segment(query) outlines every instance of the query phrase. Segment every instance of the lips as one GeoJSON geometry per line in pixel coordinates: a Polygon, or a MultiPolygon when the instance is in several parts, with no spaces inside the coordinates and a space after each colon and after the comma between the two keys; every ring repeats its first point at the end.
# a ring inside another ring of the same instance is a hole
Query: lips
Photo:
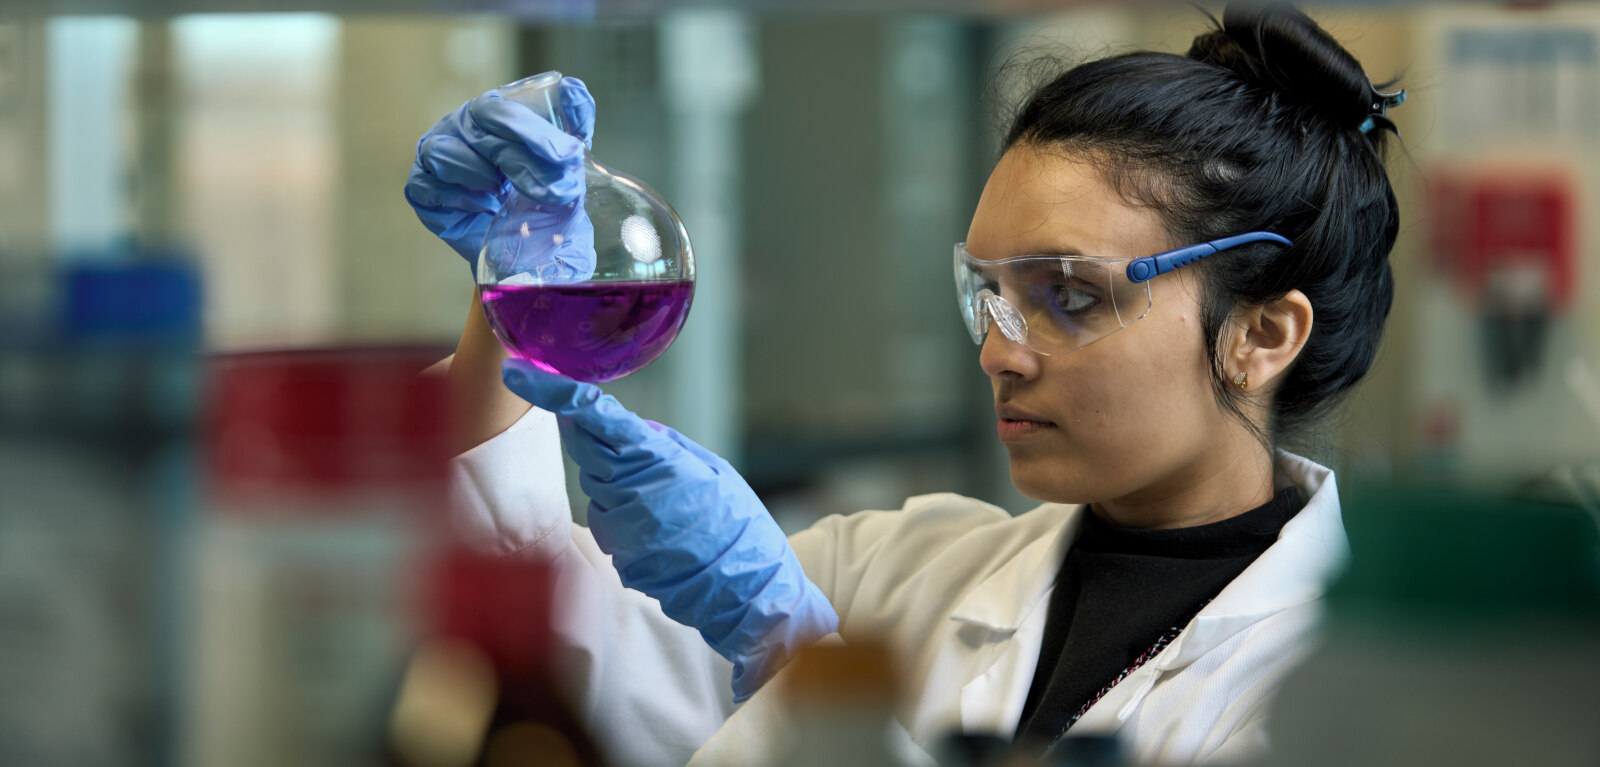
{"type": "Polygon", "coordinates": [[[1007,404],[997,404],[996,409],[997,417],[1001,420],[1027,421],[1054,425],[1050,420],[1022,408],[1007,404]]]}
{"type": "Polygon", "coordinates": [[[996,412],[998,419],[997,430],[999,438],[1002,442],[1019,442],[1054,430],[1058,427],[1055,423],[1024,409],[1009,405],[996,405],[996,412]]]}

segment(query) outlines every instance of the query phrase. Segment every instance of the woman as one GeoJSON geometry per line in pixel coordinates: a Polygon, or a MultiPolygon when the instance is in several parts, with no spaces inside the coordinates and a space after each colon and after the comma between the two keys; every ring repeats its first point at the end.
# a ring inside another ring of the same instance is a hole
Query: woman
{"type": "MultiPolygon", "coordinates": [[[[1311,20],[1290,8],[1232,9],[1183,56],[1140,52],[1081,64],[1036,91],[1016,118],[954,262],[963,310],[989,378],[1014,484],[1044,505],[1019,516],[953,494],[910,498],[901,510],[830,517],[785,541],[729,465],[668,429],[641,421],[595,390],[515,361],[506,363],[475,305],[449,372],[474,410],[472,448],[456,461],[463,517],[508,550],[528,550],[558,561],[571,611],[560,630],[575,686],[594,725],[623,762],[658,763],[749,762],[781,716],[762,684],[794,649],[825,634],[887,639],[910,683],[897,719],[917,746],[954,731],[997,733],[1044,746],[1065,734],[1117,733],[1143,762],[1236,762],[1265,748],[1263,719],[1272,690],[1309,648],[1321,591],[1347,550],[1331,471],[1273,446],[1301,430],[1358,382],[1372,363],[1393,293],[1387,257],[1398,227],[1397,206],[1382,163],[1388,109],[1403,95],[1379,93],[1353,58],[1311,20]],[[571,525],[559,500],[528,471],[540,450],[548,455],[551,412],[592,500],[589,531],[571,525]],[[726,691],[730,674],[746,705],[736,710],[726,691]]],[[[427,225],[471,260],[499,189],[570,201],[580,142],[489,93],[470,102],[424,137],[406,194],[427,225]]],[[[592,126],[592,105],[579,82],[563,87],[569,125],[592,126]]]]}

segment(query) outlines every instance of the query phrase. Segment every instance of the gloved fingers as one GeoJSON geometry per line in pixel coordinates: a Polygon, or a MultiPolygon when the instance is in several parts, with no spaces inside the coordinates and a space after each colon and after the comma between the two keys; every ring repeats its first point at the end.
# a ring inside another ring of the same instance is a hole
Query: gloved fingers
{"type": "Polygon", "coordinates": [[[771,621],[772,625],[759,633],[760,639],[744,638],[744,652],[731,650],[723,654],[736,662],[732,684],[736,703],[746,700],[775,675],[801,650],[838,631],[838,616],[831,604],[815,585],[807,581],[796,595],[781,606],[769,605],[765,615],[757,618],[771,621]]]}
{"type": "Polygon", "coordinates": [[[620,459],[615,451],[602,444],[567,417],[557,417],[558,434],[563,449],[579,467],[578,477],[581,491],[591,499],[591,505],[598,503],[603,509],[616,505],[615,499],[607,497],[604,481],[599,475],[612,473],[612,465],[620,459]],[[590,487],[591,482],[601,482],[602,486],[590,487]],[[603,496],[598,502],[595,498],[596,494],[603,496]]]}
{"type": "Polygon", "coordinates": [[[540,273],[555,275],[551,278],[575,281],[587,280],[593,277],[597,260],[594,245],[594,230],[586,211],[582,205],[573,206],[572,215],[559,226],[560,243],[552,252],[535,255],[542,261],[539,265],[540,273]]]}
{"type": "MultiPolygon", "coordinates": [[[[558,205],[569,203],[581,197],[585,189],[584,169],[578,156],[557,162],[547,161],[536,157],[520,142],[489,134],[484,134],[471,140],[471,146],[488,162],[497,168],[518,192],[537,202],[558,205]]],[[[574,138],[568,137],[576,146],[581,147],[574,138]]]]}
{"type": "Polygon", "coordinates": [[[581,491],[591,499],[591,504],[601,509],[608,509],[621,505],[622,499],[618,497],[617,489],[611,486],[610,479],[617,474],[623,459],[619,453],[598,440],[567,417],[557,417],[558,432],[563,449],[579,467],[578,478],[581,491]]]}
{"type": "Polygon", "coordinates": [[[757,497],[742,475],[725,459],[691,440],[670,427],[661,426],[663,432],[681,447],[704,462],[711,471],[716,474],[737,491],[748,494],[752,499],[757,497]]]}
{"type": "Polygon", "coordinates": [[[423,171],[441,181],[471,190],[499,192],[505,179],[504,175],[492,164],[465,142],[454,136],[444,134],[428,135],[418,145],[417,161],[423,171]]]}
{"type": "Polygon", "coordinates": [[[719,475],[730,474],[738,475],[725,460],[713,452],[696,443],[676,430],[653,421],[645,422],[655,428],[690,453],[698,458],[719,475]]]}
{"type": "Polygon", "coordinates": [[[487,216],[466,214],[456,211],[417,207],[415,211],[418,218],[426,227],[454,250],[474,269],[488,226],[487,216]]]}
{"type": "Polygon", "coordinates": [[[475,212],[469,208],[492,204],[499,205],[493,198],[483,201],[445,200],[466,206],[470,210],[426,205],[415,198],[419,195],[430,200],[438,200],[442,196],[438,189],[424,180],[414,184],[407,184],[406,196],[419,220],[431,232],[435,234],[471,264],[475,263],[486,234],[493,208],[475,212]]]}
{"type": "Polygon", "coordinates": [[[659,433],[647,425],[645,421],[626,409],[613,397],[604,393],[596,386],[542,370],[531,363],[517,359],[508,359],[502,365],[502,379],[509,389],[537,407],[571,420],[572,424],[592,439],[617,452],[658,437],[659,433]]]}
{"type": "Polygon", "coordinates": [[[457,185],[427,171],[415,163],[408,177],[404,192],[406,199],[413,207],[443,210],[463,211],[469,213],[494,213],[500,209],[500,199],[497,194],[498,186],[492,191],[475,190],[457,185]]]}
{"type": "Polygon", "coordinates": [[[614,448],[590,433],[568,416],[558,415],[556,419],[563,449],[579,467],[580,486],[584,493],[606,510],[625,505],[638,494],[629,483],[641,483],[640,470],[657,461],[657,456],[647,451],[614,448]]]}
{"type": "Polygon", "coordinates": [[[519,191],[541,202],[569,202],[583,193],[584,175],[582,164],[583,141],[565,133],[524,105],[510,101],[491,91],[472,100],[467,106],[462,135],[472,149],[487,160],[510,180],[519,191]]]}
{"type": "Polygon", "coordinates": [[[418,218],[431,233],[442,236],[442,233],[458,223],[460,219],[469,215],[457,210],[427,206],[422,205],[412,200],[408,190],[407,199],[411,204],[418,218]]]}
{"type": "MultiPolygon", "coordinates": [[[[505,98],[496,91],[488,91],[467,103],[466,111],[474,127],[488,134],[523,145],[535,158],[546,163],[559,163],[581,160],[583,147],[581,138],[567,134],[523,104],[505,98]]],[[[468,136],[469,142],[477,148],[476,136],[468,136]]]]}
{"type": "Polygon", "coordinates": [[[558,101],[563,121],[567,127],[568,133],[576,136],[582,140],[587,147],[592,147],[592,142],[595,117],[595,102],[582,80],[575,77],[563,77],[558,86],[558,101]]]}
{"type": "Polygon", "coordinates": [[[474,270],[488,229],[487,216],[458,214],[456,219],[439,232],[438,236],[445,241],[463,257],[474,270]]]}

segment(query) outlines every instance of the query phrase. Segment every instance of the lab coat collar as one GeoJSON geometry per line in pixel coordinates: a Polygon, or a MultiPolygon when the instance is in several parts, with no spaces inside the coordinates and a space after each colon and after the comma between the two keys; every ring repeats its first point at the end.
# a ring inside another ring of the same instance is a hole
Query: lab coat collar
{"type": "Polygon", "coordinates": [[[1078,505],[1044,504],[1028,513],[1045,516],[1055,534],[1041,536],[972,588],[952,612],[951,619],[981,626],[995,633],[1014,633],[1052,588],[1066,549],[1078,536],[1084,506],[1078,505]]]}
{"type": "Polygon", "coordinates": [[[1178,669],[1198,659],[1249,626],[1270,615],[1315,600],[1348,559],[1349,551],[1332,470],[1301,457],[1279,450],[1278,465],[1284,475],[1309,496],[1305,507],[1282,528],[1278,540],[1205,606],[1154,665],[1159,670],[1178,669]]]}
{"type": "Polygon", "coordinates": [[[959,720],[962,731],[1004,734],[1016,725],[1036,663],[1046,616],[1042,605],[1046,604],[1066,549],[1078,536],[1084,507],[1046,504],[1029,512],[1023,529],[1036,530],[1035,537],[973,587],[954,608],[950,619],[986,629],[987,637],[980,640],[989,646],[974,656],[970,648],[961,653],[969,663],[959,693],[959,720]]]}
{"type": "MultiPolygon", "coordinates": [[[[1187,665],[1254,623],[1271,614],[1317,599],[1348,557],[1348,544],[1343,525],[1332,471],[1309,460],[1280,450],[1277,463],[1284,476],[1309,497],[1306,505],[1280,532],[1278,541],[1224,589],[1196,617],[1154,665],[1158,669],[1173,669],[1187,665]]],[[[1029,513],[1047,515],[1057,534],[1040,537],[979,583],[956,606],[951,620],[975,624],[997,633],[1014,633],[1051,590],[1066,549],[1078,537],[1085,506],[1046,504],[1029,513]]]]}

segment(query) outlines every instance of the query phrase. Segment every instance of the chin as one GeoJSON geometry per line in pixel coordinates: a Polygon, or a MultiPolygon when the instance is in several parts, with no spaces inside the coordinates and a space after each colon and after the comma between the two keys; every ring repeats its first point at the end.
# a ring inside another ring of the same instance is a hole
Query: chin
{"type": "Polygon", "coordinates": [[[1068,504],[1090,503],[1096,500],[1095,493],[1079,472],[1064,468],[1061,461],[1043,461],[1035,459],[1020,458],[1013,453],[1010,462],[1010,476],[1013,484],[1022,495],[1042,502],[1068,504]]]}

